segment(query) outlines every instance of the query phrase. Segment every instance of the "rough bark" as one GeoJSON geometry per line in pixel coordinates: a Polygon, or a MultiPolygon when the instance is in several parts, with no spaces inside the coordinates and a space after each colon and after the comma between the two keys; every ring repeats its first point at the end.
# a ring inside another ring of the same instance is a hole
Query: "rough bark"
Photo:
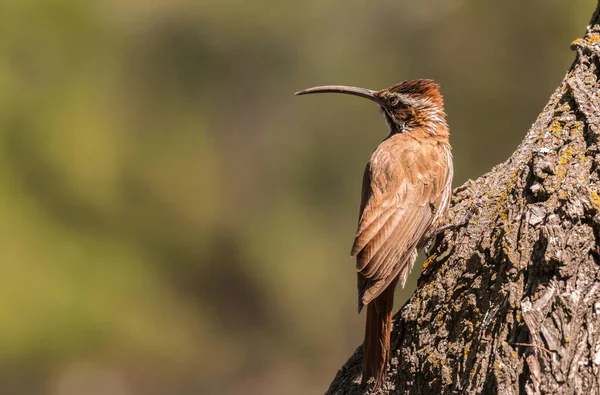
{"type": "MultiPolygon", "coordinates": [[[[468,223],[437,237],[413,296],[395,316],[392,337],[392,360],[383,388],[376,393],[413,394],[449,393],[554,394],[600,394],[600,148],[597,143],[600,135],[600,2],[584,37],[572,43],[577,59],[511,158],[474,182],[470,181],[455,190],[449,218],[469,218],[468,223]]],[[[327,394],[375,393],[361,382],[361,347],[337,374],[327,394]]]]}

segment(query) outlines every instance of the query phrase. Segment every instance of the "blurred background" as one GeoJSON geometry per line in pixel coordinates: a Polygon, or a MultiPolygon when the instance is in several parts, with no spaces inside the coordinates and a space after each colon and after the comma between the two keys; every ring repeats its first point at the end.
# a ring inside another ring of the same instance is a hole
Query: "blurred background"
{"type": "MultiPolygon", "coordinates": [[[[357,220],[362,171],[371,152],[386,135],[385,123],[373,103],[339,94],[296,98],[292,92],[319,84],[346,84],[379,89],[408,78],[432,78],[441,84],[446,104],[456,167],[455,186],[480,175],[510,156],[573,60],[569,42],[583,34],[596,2],[592,0],[557,1],[543,0],[484,2],[476,0],[377,1],[308,0],[297,2],[222,0],[1,0],[0,11],[0,394],[97,394],[322,394],[336,373],[362,340],[364,316],[357,316],[354,262],[348,257],[357,220]]],[[[406,290],[397,293],[398,308],[412,293],[421,268],[416,266],[406,290]]]]}

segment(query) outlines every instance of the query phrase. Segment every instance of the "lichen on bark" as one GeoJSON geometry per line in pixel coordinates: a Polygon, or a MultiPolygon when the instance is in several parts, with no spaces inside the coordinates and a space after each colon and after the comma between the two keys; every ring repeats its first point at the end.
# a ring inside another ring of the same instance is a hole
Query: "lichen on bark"
{"type": "MultiPolygon", "coordinates": [[[[377,393],[412,394],[446,393],[559,394],[600,394],[600,146],[600,2],[584,36],[570,45],[576,54],[575,61],[520,145],[509,159],[475,181],[470,181],[455,190],[449,218],[469,218],[467,223],[437,236],[414,294],[395,316],[392,337],[392,360],[383,386],[377,393]]],[[[375,393],[361,381],[361,350],[360,346],[338,373],[327,394],[375,393]]]]}

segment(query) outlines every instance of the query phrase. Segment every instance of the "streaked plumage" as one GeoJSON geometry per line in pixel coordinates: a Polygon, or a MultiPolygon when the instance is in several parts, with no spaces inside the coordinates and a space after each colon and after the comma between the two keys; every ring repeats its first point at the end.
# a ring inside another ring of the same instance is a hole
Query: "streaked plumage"
{"type": "Polygon", "coordinates": [[[406,258],[417,245],[446,207],[451,190],[452,168],[448,166],[451,160],[449,145],[432,138],[419,128],[409,133],[400,133],[392,134],[381,143],[371,157],[364,172],[360,220],[351,255],[357,257],[356,267],[359,274],[359,307],[368,304],[373,298],[377,297],[393,278],[400,276],[403,288],[414,261],[406,258]]]}
{"type": "Polygon", "coordinates": [[[370,378],[375,378],[375,387],[381,386],[389,358],[394,288],[399,279],[403,287],[417,257],[417,249],[423,241],[432,235],[449,202],[453,172],[452,159],[448,138],[449,134],[438,85],[430,80],[414,80],[401,83],[380,91],[371,91],[360,88],[329,86],[308,89],[298,94],[329,92],[347,93],[368,98],[379,104],[389,129],[389,135],[380,144],[371,156],[364,172],[359,222],[351,254],[356,257],[356,268],[358,277],[359,311],[367,304],[367,318],[363,354],[363,377],[365,382],[370,378]]]}

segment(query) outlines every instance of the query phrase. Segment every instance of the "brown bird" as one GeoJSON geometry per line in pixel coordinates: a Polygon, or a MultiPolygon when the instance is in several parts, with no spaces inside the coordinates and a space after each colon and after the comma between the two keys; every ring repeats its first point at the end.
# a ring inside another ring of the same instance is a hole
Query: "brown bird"
{"type": "Polygon", "coordinates": [[[368,161],[364,174],[358,228],[350,256],[356,257],[356,268],[358,275],[359,313],[363,306],[367,306],[366,330],[363,346],[363,383],[374,377],[377,389],[382,384],[390,354],[390,339],[394,291],[399,278],[403,288],[417,256],[417,251],[436,232],[450,200],[453,167],[448,127],[446,123],[442,97],[438,85],[431,80],[420,79],[406,81],[378,91],[346,86],[320,86],[297,92],[297,95],[317,93],[343,93],[370,99],[379,105],[389,129],[389,135],[381,142],[368,161]]]}

